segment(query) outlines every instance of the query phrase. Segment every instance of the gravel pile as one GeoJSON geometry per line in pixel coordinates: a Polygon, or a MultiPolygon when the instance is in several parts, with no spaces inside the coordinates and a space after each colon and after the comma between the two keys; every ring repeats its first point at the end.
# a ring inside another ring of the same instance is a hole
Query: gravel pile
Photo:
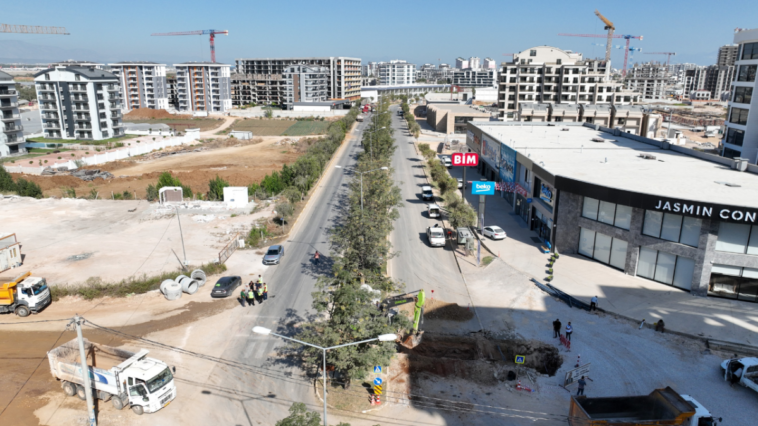
{"type": "Polygon", "coordinates": [[[72,172],[71,171],[71,175],[82,180],[87,181],[91,181],[98,178],[107,179],[112,179],[114,176],[110,173],[106,171],[102,171],[98,169],[91,170],[83,169],[79,169],[72,172]]]}

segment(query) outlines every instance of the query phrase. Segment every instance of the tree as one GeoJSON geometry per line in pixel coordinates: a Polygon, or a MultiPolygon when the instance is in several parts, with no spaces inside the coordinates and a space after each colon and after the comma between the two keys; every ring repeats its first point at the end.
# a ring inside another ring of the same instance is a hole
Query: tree
{"type": "Polygon", "coordinates": [[[276,422],[276,426],[321,426],[321,416],[316,412],[308,410],[305,404],[300,402],[295,402],[289,409],[289,416],[276,422]]]}
{"type": "Polygon", "coordinates": [[[302,175],[297,175],[294,180],[293,183],[296,188],[301,191],[301,196],[304,196],[305,193],[308,189],[309,184],[308,179],[306,176],[302,175]]]}
{"type": "Polygon", "coordinates": [[[156,190],[159,190],[164,187],[181,187],[182,185],[179,179],[172,176],[170,172],[166,171],[167,172],[162,172],[160,176],[156,185],[156,190]]]}
{"type": "Polygon", "coordinates": [[[283,225],[286,219],[294,214],[294,205],[287,201],[282,201],[284,202],[277,203],[275,207],[276,212],[279,216],[283,225]]]}
{"type": "Polygon", "coordinates": [[[39,185],[31,181],[28,181],[20,177],[16,182],[16,191],[20,196],[24,196],[36,198],[42,198],[42,191],[39,185]]]}
{"type": "Polygon", "coordinates": [[[264,114],[265,118],[272,118],[273,116],[273,112],[271,107],[268,107],[264,108],[264,114]]]}
{"type": "Polygon", "coordinates": [[[302,196],[302,192],[297,188],[293,186],[289,186],[282,192],[282,196],[287,199],[290,203],[294,205],[300,200],[302,196]]]}
{"type": "Polygon", "coordinates": [[[258,187],[255,191],[254,195],[258,200],[262,200],[268,198],[268,194],[265,188],[261,187],[258,187]]]}
{"type": "Polygon", "coordinates": [[[19,99],[24,99],[30,101],[37,99],[36,89],[34,85],[24,86],[16,83],[16,90],[18,91],[18,95],[19,99]]]}
{"type": "Polygon", "coordinates": [[[230,186],[228,182],[224,180],[217,175],[214,179],[210,180],[209,183],[208,199],[214,201],[219,200],[223,200],[223,189],[230,186]]]}
{"type": "Polygon", "coordinates": [[[261,185],[269,194],[274,195],[279,194],[283,190],[285,186],[282,181],[280,175],[276,170],[269,175],[266,175],[261,183],[261,185]]]}
{"type": "Polygon", "coordinates": [[[449,193],[444,197],[447,204],[449,222],[453,228],[474,226],[476,219],[476,213],[471,206],[465,203],[455,191],[449,193]]]}
{"type": "Polygon", "coordinates": [[[8,173],[6,169],[0,166],[0,191],[5,192],[15,192],[17,188],[15,183],[10,173],[8,173]]]}

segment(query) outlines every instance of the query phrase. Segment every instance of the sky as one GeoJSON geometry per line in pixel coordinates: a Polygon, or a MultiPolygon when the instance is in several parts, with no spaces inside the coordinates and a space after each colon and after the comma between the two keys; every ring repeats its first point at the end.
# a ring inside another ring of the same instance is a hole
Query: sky
{"type": "MultiPolygon", "coordinates": [[[[603,38],[565,37],[558,33],[604,34],[603,23],[593,14],[596,8],[615,24],[617,34],[643,35],[643,41],[632,40],[631,46],[641,48],[629,62],[666,61],[666,55],[648,55],[644,52],[676,52],[671,63],[714,64],[719,46],[732,43],[735,27],[754,28],[758,26],[758,1],[728,0],[719,2],[698,0],[574,1],[456,1],[440,0],[414,1],[382,0],[373,2],[332,0],[312,1],[290,0],[285,1],[165,0],[119,2],[82,0],[68,1],[37,1],[32,3],[9,1],[3,4],[2,23],[67,27],[69,36],[12,34],[0,33],[0,60],[7,61],[9,57],[47,61],[70,59],[110,62],[125,60],[147,60],[172,63],[210,59],[209,36],[151,37],[152,33],[214,29],[230,31],[229,35],[216,37],[217,62],[234,64],[235,58],[317,56],[344,56],[361,58],[362,62],[401,59],[418,64],[443,62],[453,65],[457,56],[491,57],[498,62],[510,60],[506,53],[517,53],[534,46],[547,45],[583,53],[587,58],[604,57],[603,38]]],[[[623,49],[613,49],[612,61],[614,68],[620,68],[623,61],[623,49]]],[[[614,45],[622,46],[626,40],[616,39],[614,45]]]]}

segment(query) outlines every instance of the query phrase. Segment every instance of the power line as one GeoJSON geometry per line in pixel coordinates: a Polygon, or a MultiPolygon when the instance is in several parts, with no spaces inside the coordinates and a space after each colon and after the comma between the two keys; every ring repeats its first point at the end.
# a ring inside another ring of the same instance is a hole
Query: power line
{"type": "Polygon", "coordinates": [[[0,325],[15,325],[24,324],[41,323],[52,322],[69,321],[73,319],[74,318],[65,318],[63,319],[42,320],[34,321],[14,322],[0,323],[0,325]]]}

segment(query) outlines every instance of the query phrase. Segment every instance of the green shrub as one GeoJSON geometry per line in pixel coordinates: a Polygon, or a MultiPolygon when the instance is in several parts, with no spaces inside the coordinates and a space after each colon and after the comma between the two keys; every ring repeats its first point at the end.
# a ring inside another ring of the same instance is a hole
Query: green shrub
{"type": "Polygon", "coordinates": [[[217,175],[214,179],[210,180],[209,183],[208,199],[213,201],[218,200],[223,200],[223,189],[230,186],[228,182],[224,180],[217,175]]]}
{"type": "Polygon", "coordinates": [[[156,201],[158,198],[158,191],[155,185],[149,184],[146,189],[146,199],[149,201],[156,201]]]}

